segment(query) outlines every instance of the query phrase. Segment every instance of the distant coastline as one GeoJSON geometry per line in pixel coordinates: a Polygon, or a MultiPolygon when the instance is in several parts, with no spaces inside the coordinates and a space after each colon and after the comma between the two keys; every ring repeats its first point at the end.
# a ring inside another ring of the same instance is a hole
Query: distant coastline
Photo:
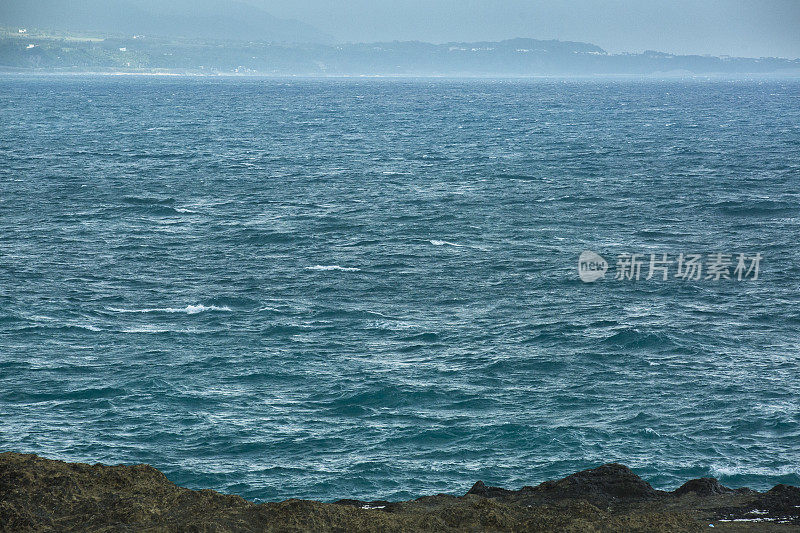
{"type": "Polygon", "coordinates": [[[653,77],[674,78],[702,76],[723,77],[800,77],[800,59],[764,58],[744,58],[676,55],[652,51],[635,54],[611,54],[594,44],[552,40],[516,39],[494,42],[457,42],[442,44],[407,42],[351,43],[338,45],[172,39],[139,36],[68,34],[43,30],[5,28],[0,31],[0,72],[124,73],[170,75],[221,75],[329,77],[452,77],[480,78],[495,77],[653,77]]]}
{"type": "Polygon", "coordinates": [[[646,75],[624,74],[580,75],[557,74],[527,75],[501,74],[492,75],[458,74],[443,75],[438,74],[275,74],[220,72],[206,72],[177,70],[161,71],[139,70],[39,70],[6,68],[0,65],[0,77],[40,77],[67,78],[71,77],[124,78],[165,78],[287,80],[406,80],[477,81],[507,80],[524,82],[570,80],[578,82],[582,81],[635,82],[684,81],[711,82],[718,81],[781,80],[800,81],[800,72],[772,73],[753,74],[749,73],[734,74],[718,73],[702,74],[680,73],[655,73],[646,75]]]}

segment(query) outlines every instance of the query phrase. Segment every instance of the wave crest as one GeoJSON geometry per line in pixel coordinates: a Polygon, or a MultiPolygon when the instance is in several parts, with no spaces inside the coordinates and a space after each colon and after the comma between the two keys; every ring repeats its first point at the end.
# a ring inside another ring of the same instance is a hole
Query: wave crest
{"type": "Polygon", "coordinates": [[[352,267],[344,267],[337,265],[316,265],[309,267],[305,267],[306,270],[319,271],[338,271],[353,272],[360,271],[360,268],[352,267]]]}
{"type": "Polygon", "coordinates": [[[207,306],[200,304],[196,305],[188,305],[182,308],[175,308],[171,307],[161,308],[127,309],[108,307],[107,309],[114,312],[123,313],[175,313],[196,314],[209,311],[224,312],[232,312],[231,308],[227,306],[221,306],[211,305],[207,306]]]}

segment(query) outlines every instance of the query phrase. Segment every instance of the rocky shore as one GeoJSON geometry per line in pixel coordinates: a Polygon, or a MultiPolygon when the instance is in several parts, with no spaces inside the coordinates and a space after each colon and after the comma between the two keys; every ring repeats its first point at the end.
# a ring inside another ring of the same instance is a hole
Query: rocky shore
{"type": "Polygon", "coordinates": [[[780,484],[766,492],[726,488],[712,478],[691,480],[672,492],[657,491],[622,464],[609,464],[574,474],[560,480],[514,490],[486,486],[479,480],[464,496],[436,495],[403,502],[344,500],[333,503],[293,500],[276,503],[254,504],[239,497],[206,490],[197,491],[175,486],[160,471],[148,465],[124,466],[93,465],[55,461],[32,455],[0,453],[0,532],[47,531],[179,531],[183,532],[230,531],[335,531],[360,532],[466,531],[665,532],[719,531],[753,532],[800,531],[800,488],[780,484]]]}

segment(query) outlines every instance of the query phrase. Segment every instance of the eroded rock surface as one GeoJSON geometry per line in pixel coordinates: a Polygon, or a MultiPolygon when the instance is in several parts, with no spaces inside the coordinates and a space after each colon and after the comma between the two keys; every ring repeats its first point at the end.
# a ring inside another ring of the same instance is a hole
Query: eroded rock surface
{"type": "Polygon", "coordinates": [[[714,478],[693,479],[671,493],[656,490],[625,466],[613,463],[576,473],[559,480],[513,490],[487,486],[479,480],[464,496],[436,495],[405,502],[341,500],[334,504],[297,500],[276,503],[254,504],[239,497],[206,490],[195,491],[173,485],[161,472],[147,465],[115,466],[64,463],[24,454],[4,453],[0,455],[0,532],[49,531],[179,531],[183,532],[330,531],[366,532],[460,531],[675,532],[712,531],[800,531],[800,489],[780,484],[766,493],[722,487],[714,478]]]}

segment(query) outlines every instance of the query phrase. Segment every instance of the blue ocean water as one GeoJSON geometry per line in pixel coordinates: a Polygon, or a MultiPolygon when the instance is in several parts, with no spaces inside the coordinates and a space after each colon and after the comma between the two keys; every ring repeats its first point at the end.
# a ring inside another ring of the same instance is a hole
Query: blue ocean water
{"type": "Polygon", "coordinates": [[[727,485],[763,489],[779,482],[800,484],[800,81],[333,80],[205,78],[5,76],[0,88],[0,448],[75,461],[154,464],[178,484],[235,493],[259,501],[297,497],[330,500],[346,497],[403,499],[436,492],[464,493],[476,479],[514,489],[610,461],[624,462],[656,487],[672,489],[689,478],[714,475],[727,485]],[[763,254],[758,280],[645,280],[604,279],[590,284],[578,279],[577,259],[582,250],[597,251],[613,265],[619,253],[763,254]]]}

